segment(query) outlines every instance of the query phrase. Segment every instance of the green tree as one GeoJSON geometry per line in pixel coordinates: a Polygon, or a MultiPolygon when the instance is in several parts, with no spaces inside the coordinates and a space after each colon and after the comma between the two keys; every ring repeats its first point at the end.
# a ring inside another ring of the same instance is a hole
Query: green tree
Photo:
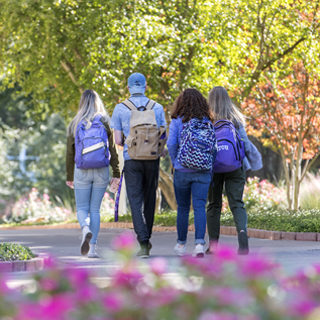
{"type": "MultiPolygon", "coordinates": [[[[53,111],[60,111],[69,118],[73,115],[82,89],[93,88],[100,94],[111,112],[116,102],[127,97],[126,80],[131,72],[140,71],[148,76],[148,95],[163,104],[167,112],[168,122],[173,101],[185,87],[195,87],[205,94],[215,85],[225,85],[232,93],[238,105],[246,98],[266,70],[275,70],[290,57],[293,61],[307,52],[311,60],[318,61],[319,37],[319,3],[306,0],[299,1],[289,0],[221,0],[217,1],[189,0],[157,1],[153,0],[104,0],[84,1],[62,0],[14,0],[10,1],[0,0],[0,37],[2,41],[0,73],[6,74],[2,86],[9,86],[18,81],[25,93],[31,93],[34,101],[41,107],[41,102],[48,101],[53,111]]],[[[173,198],[172,178],[161,169],[162,187],[166,197],[173,198]]]]}

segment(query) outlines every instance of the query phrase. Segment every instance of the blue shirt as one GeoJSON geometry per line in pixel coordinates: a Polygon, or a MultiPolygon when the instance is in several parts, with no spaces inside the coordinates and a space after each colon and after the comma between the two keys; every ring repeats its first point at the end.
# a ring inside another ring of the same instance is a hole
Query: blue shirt
{"type": "Polygon", "coordinates": [[[244,127],[242,126],[241,125],[238,131],[241,138],[244,142],[245,150],[245,157],[243,161],[243,167],[244,171],[250,170],[255,171],[261,169],[263,166],[261,154],[251,141],[248,138],[244,127]]]}
{"type": "MultiPolygon", "coordinates": [[[[126,138],[130,133],[130,124],[131,110],[127,108],[124,104],[120,103],[121,104],[117,104],[113,112],[110,124],[110,127],[116,130],[122,131],[126,138]]],[[[155,113],[155,116],[158,127],[162,126],[166,126],[166,123],[164,111],[162,105],[156,103],[153,109],[155,113]]],[[[136,107],[145,106],[149,100],[144,94],[138,94],[140,93],[131,95],[130,100],[136,107]]],[[[125,143],[124,147],[123,152],[124,161],[132,159],[128,155],[127,149],[128,151],[128,147],[125,143]]]]}
{"type": "Polygon", "coordinates": [[[176,119],[172,119],[172,120],[169,127],[169,135],[167,143],[167,146],[170,158],[174,168],[179,171],[188,172],[197,172],[197,170],[190,169],[183,166],[179,163],[177,157],[179,148],[181,141],[181,132],[184,124],[181,117],[180,117],[176,119]]]}

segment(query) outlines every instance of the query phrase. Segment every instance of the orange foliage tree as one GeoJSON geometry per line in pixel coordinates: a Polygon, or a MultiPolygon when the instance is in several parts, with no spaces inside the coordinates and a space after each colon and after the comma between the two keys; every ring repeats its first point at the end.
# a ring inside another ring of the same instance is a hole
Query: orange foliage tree
{"type": "Polygon", "coordinates": [[[265,146],[271,147],[281,154],[285,170],[285,176],[287,187],[287,197],[289,209],[298,210],[299,206],[299,196],[301,183],[311,166],[318,157],[320,153],[320,100],[319,96],[320,82],[320,78],[315,74],[307,70],[302,62],[295,65],[291,73],[276,79],[273,78],[272,72],[265,76],[259,84],[253,90],[250,95],[243,104],[244,109],[246,110],[248,115],[254,115],[254,124],[251,124],[248,133],[259,137],[265,146]]]}

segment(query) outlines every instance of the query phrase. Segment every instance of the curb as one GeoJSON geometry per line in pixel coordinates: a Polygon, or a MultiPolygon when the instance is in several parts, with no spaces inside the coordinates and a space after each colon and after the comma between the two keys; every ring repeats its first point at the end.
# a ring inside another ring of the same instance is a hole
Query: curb
{"type": "MultiPolygon", "coordinates": [[[[249,237],[254,238],[273,240],[284,240],[307,241],[320,241],[320,233],[314,233],[286,232],[265,230],[248,228],[247,233],[249,237]]],[[[0,230],[13,230],[42,229],[78,229],[80,228],[78,223],[68,223],[70,224],[54,225],[26,226],[8,227],[0,227],[0,230]]],[[[133,229],[133,222],[110,222],[108,223],[101,223],[100,228],[116,228],[133,229]]],[[[237,236],[236,227],[224,226],[220,226],[220,234],[224,235],[228,235],[237,236]]],[[[163,226],[153,226],[153,232],[157,232],[176,231],[176,226],[167,227],[163,226]]],[[[195,231],[194,225],[189,225],[188,231],[195,231]]]]}
{"type": "Polygon", "coordinates": [[[44,259],[42,258],[33,258],[33,259],[21,261],[20,260],[14,261],[1,261],[0,264],[0,272],[10,272],[31,271],[35,271],[42,270],[44,265],[44,259]]]}

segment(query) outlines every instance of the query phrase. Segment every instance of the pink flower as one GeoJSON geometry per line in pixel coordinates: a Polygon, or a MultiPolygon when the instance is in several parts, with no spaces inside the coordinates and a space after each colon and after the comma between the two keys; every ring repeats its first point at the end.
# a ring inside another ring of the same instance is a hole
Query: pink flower
{"type": "Polygon", "coordinates": [[[124,231],[126,232],[121,233],[118,237],[114,238],[112,242],[112,246],[114,250],[132,250],[135,248],[136,244],[136,241],[133,232],[128,231],[124,231]]]}
{"type": "Polygon", "coordinates": [[[217,251],[216,249],[215,257],[221,259],[219,260],[228,261],[237,261],[239,258],[237,254],[236,255],[236,251],[233,247],[227,246],[218,246],[217,251]]]}
{"type": "Polygon", "coordinates": [[[240,266],[240,270],[242,274],[248,276],[246,277],[252,278],[269,274],[270,275],[274,272],[278,265],[257,255],[252,255],[252,254],[246,258],[240,266]]]}
{"type": "Polygon", "coordinates": [[[151,271],[157,275],[161,275],[165,273],[167,270],[167,263],[166,259],[162,258],[158,257],[160,258],[155,258],[150,261],[150,263],[151,271]]]}
{"type": "Polygon", "coordinates": [[[58,283],[55,279],[45,278],[43,279],[41,279],[39,283],[42,289],[46,291],[52,291],[58,288],[59,284],[58,283]]]}
{"type": "Polygon", "coordinates": [[[140,281],[143,277],[143,275],[138,271],[133,269],[129,271],[120,270],[116,272],[113,276],[113,284],[111,285],[118,286],[129,286],[135,287],[140,281]]]}
{"type": "Polygon", "coordinates": [[[43,198],[48,201],[50,198],[51,197],[47,194],[43,194],[43,198]]]}
{"type": "Polygon", "coordinates": [[[116,312],[120,311],[123,306],[124,302],[124,297],[119,294],[119,293],[116,292],[112,293],[113,292],[106,294],[106,296],[102,298],[104,307],[108,310],[111,310],[112,312],[116,312]]]}

